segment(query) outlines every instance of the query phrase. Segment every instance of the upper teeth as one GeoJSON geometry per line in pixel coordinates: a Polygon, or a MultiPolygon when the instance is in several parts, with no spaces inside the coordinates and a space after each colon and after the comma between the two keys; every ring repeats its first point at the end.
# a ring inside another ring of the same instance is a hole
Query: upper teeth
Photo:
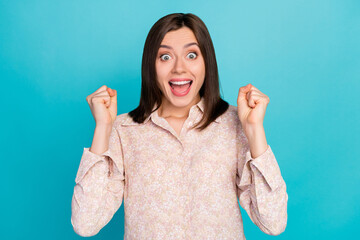
{"type": "Polygon", "coordinates": [[[171,84],[180,85],[182,85],[190,83],[192,81],[170,81],[171,84]]]}

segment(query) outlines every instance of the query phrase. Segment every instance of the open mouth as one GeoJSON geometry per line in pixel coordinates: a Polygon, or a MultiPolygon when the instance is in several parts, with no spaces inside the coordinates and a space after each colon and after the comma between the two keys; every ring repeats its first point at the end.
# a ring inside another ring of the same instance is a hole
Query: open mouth
{"type": "Polygon", "coordinates": [[[170,79],[169,83],[172,93],[177,96],[185,96],[190,90],[191,86],[193,82],[192,80],[171,81],[170,79]]]}
{"type": "Polygon", "coordinates": [[[192,80],[189,80],[185,81],[169,81],[169,85],[170,85],[172,89],[177,90],[179,92],[183,92],[187,90],[191,85],[193,81],[192,80]]]}

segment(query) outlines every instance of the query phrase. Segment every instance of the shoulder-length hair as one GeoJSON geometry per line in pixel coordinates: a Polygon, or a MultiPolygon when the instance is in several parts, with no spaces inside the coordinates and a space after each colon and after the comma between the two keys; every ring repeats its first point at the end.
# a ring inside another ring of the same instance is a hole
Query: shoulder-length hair
{"type": "Polygon", "coordinates": [[[199,44],[200,51],[203,56],[205,64],[205,77],[203,85],[199,91],[200,97],[204,97],[204,113],[202,118],[194,127],[200,130],[205,129],[208,125],[225,112],[230,105],[220,97],[218,69],[213,44],[207,28],[202,20],[197,16],[193,14],[174,13],[165,16],[158,20],[152,27],[149,32],[145,42],[142,60],[142,77],[141,94],[139,106],[128,113],[135,123],[143,123],[148,116],[160,107],[162,100],[162,93],[157,84],[155,64],[157,54],[161,43],[164,37],[167,32],[179,29],[185,26],[192,30],[199,44]]]}

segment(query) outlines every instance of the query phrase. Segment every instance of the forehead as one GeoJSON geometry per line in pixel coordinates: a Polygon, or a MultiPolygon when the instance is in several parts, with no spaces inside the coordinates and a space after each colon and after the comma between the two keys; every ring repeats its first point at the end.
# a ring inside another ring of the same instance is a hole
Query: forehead
{"type": "Polygon", "coordinates": [[[194,42],[198,43],[195,36],[193,32],[190,28],[186,27],[182,27],[182,28],[168,32],[164,37],[161,43],[161,44],[172,45],[182,44],[183,45],[187,43],[194,42]]]}

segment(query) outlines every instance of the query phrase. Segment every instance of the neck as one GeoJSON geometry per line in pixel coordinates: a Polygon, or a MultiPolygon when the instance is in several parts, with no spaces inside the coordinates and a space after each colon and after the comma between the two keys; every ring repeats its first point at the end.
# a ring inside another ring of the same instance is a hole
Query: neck
{"type": "Polygon", "coordinates": [[[163,117],[164,118],[170,118],[185,119],[188,117],[189,113],[191,107],[196,104],[201,100],[200,95],[198,95],[190,104],[184,107],[177,107],[173,105],[164,97],[162,101],[162,103],[159,109],[158,110],[159,116],[163,117]]]}

